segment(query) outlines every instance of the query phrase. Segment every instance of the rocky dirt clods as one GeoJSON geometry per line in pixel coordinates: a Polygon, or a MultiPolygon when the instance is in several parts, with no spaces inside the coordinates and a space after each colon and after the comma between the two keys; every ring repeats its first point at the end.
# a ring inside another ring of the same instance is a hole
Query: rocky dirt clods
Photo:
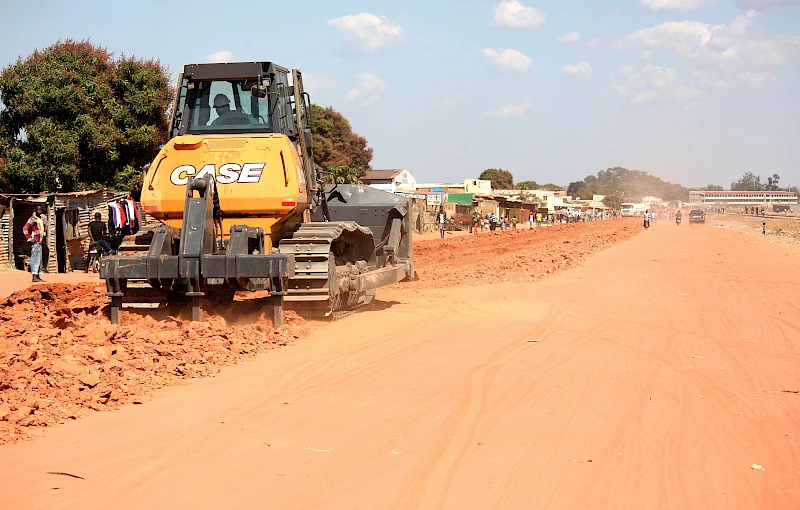
{"type": "MultiPolygon", "coordinates": [[[[89,283],[76,286],[64,284],[38,285],[12,295],[0,304],[0,444],[26,438],[32,427],[45,426],[76,418],[86,410],[102,411],[127,403],[138,403],[156,388],[188,378],[205,376],[218,372],[220,367],[271,348],[284,345],[304,334],[305,322],[291,311],[287,313],[285,325],[276,331],[261,313],[263,305],[260,299],[235,303],[206,314],[205,322],[196,323],[185,320],[184,311],[173,317],[166,310],[126,311],[122,325],[114,326],[109,322],[104,285],[89,283]],[[235,306],[236,320],[231,320],[235,306]]],[[[210,310],[209,304],[204,302],[204,310],[210,310]]]]}

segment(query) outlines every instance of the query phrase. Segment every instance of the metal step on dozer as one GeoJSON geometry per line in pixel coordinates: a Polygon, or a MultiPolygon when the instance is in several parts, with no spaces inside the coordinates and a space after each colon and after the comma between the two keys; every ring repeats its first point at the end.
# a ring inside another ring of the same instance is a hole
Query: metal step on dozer
{"type": "Polygon", "coordinates": [[[243,63],[187,65],[179,78],[172,118],[172,137],[162,149],[146,173],[141,201],[144,210],[161,222],[154,229],[146,254],[109,256],[100,260],[100,277],[106,281],[112,324],[121,323],[124,305],[131,303],[166,303],[171,306],[191,306],[191,320],[202,321],[202,298],[218,303],[231,303],[237,292],[266,291],[274,326],[282,325],[285,307],[305,316],[342,316],[372,302],[377,288],[415,277],[411,238],[411,204],[408,198],[360,185],[324,184],[323,173],[315,167],[311,150],[310,97],[303,91],[301,71],[291,71],[292,85],[288,83],[289,70],[268,62],[243,63]]]}

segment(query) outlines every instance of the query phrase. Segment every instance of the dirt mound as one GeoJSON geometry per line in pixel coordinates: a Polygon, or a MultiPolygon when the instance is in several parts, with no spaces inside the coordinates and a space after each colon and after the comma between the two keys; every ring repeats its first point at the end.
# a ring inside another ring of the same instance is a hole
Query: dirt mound
{"type": "Polygon", "coordinates": [[[70,418],[74,419],[87,410],[97,411],[114,408],[126,403],[140,403],[144,397],[159,387],[193,377],[201,377],[218,372],[220,367],[265,350],[289,343],[305,333],[306,323],[292,312],[287,312],[285,325],[277,330],[273,329],[271,321],[263,316],[264,302],[260,299],[247,300],[213,310],[208,302],[203,304],[207,315],[201,324],[188,321],[188,310],[172,317],[166,310],[126,311],[122,326],[110,324],[104,284],[49,284],[34,286],[14,294],[0,303],[0,444],[30,436],[30,427],[48,426],[70,418]]]}
{"type": "Polygon", "coordinates": [[[526,228],[420,242],[414,245],[415,266],[421,280],[411,283],[411,288],[422,289],[450,287],[462,285],[479,285],[511,281],[532,281],[557,271],[568,268],[578,263],[589,255],[641,232],[643,227],[634,218],[609,221],[558,225],[530,230],[526,228]]]}

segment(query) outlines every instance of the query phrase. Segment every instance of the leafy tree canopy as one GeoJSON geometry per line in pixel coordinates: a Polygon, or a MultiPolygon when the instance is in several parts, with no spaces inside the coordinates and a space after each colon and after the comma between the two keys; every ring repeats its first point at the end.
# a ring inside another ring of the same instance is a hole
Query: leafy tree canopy
{"type": "Polygon", "coordinates": [[[625,202],[641,200],[645,196],[656,196],[666,200],[686,200],[688,196],[688,189],[678,184],[666,182],[643,171],[631,170],[619,167],[615,167],[598,172],[596,176],[590,175],[583,180],[570,183],[567,189],[567,194],[585,200],[592,199],[594,194],[609,195],[619,195],[625,202]]]}
{"type": "Polygon", "coordinates": [[[534,190],[539,189],[539,186],[535,181],[529,180],[525,181],[524,181],[517,183],[516,188],[522,190],[534,190]]]}
{"type": "Polygon", "coordinates": [[[741,179],[733,182],[731,185],[731,191],[796,191],[797,187],[793,186],[779,187],[780,177],[777,173],[767,177],[763,182],[761,177],[750,172],[746,172],[741,179]]]}
{"type": "Polygon", "coordinates": [[[370,163],[373,156],[373,149],[367,146],[367,140],[353,131],[349,121],[340,113],[330,107],[324,108],[314,104],[311,113],[313,140],[312,146],[315,163],[324,169],[333,173],[337,181],[341,183],[358,183],[360,178],[370,167],[370,163]]]}
{"type": "Polygon", "coordinates": [[[483,171],[478,178],[481,180],[490,180],[493,189],[514,189],[514,181],[512,173],[506,170],[491,168],[483,171]]]}
{"type": "Polygon", "coordinates": [[[764,187],[761,181],[761,177],[756,175],[751,172],[746,172],[740,180],[732,182],[731,187],[731,191],[761,191],[764,187]]]}
{"type": "Polygon", "coordinates": [[[103,187],[138,193],[141,188],[143,166],[151,161],[168,136],[166,113],[172,99],[172,90],[166,70],[157,60],[144,60],[123,56],[116,58],[104,48],[82,41],[67,39],[18,61],[0,72],[0,99],[4,107],[0,114],[0,189],[10,192],[35,193],[42,191],[72,191],[103,187]]]}

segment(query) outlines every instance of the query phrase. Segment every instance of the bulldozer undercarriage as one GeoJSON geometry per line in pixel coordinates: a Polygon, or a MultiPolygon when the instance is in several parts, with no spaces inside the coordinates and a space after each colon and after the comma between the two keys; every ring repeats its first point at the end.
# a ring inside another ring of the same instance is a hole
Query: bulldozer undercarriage
{"type": "MultiPolygon", "coordinates": [[[[277,249],[271,249],[269,238],[262,229],[240,225],[232,227],[226,249],[220,249],[215,219],[215,183],[208,177],[188,183],[184,217],[181,230],[161,224],[153,230],[146,255],[104,257],[100,263],[100,277],[107,281],[107,294],[111,299],[111,323],[120,324],[124,303],[165,303],[177,312],[182,307],[191,306],[192,321],[202,321],[201,299],[205,298],[219,304],[232,302],[237,291],[269,291],[273,325],[282,325],[284,308],[292,309],[305,316],[330,316],[336,318],[372,302],[378,287],[401,281],[413,273],[412,265],[394,257],[377,258],[373,231],[353,221],[306,222],[279,242],[277,249]]],[[[393,219],[381,249],[395,254],[401,240],[401,219],[393,219]]]]}
{"type": "Polygon", "coordinates": [[[284,300],[288,308],[297,310],[305,315],[328,315],[370,303],[375,295],[375,281],[383,274],[383,281],[396,277],[394,267],[387,270],[375,270],[374,243],[372,231],[353,222],[317,222],[303,224],[291,237],[280,240],[278,253],[293,255],[295,260],[295,275],[289,279],[287,290],[284,300]]]}

